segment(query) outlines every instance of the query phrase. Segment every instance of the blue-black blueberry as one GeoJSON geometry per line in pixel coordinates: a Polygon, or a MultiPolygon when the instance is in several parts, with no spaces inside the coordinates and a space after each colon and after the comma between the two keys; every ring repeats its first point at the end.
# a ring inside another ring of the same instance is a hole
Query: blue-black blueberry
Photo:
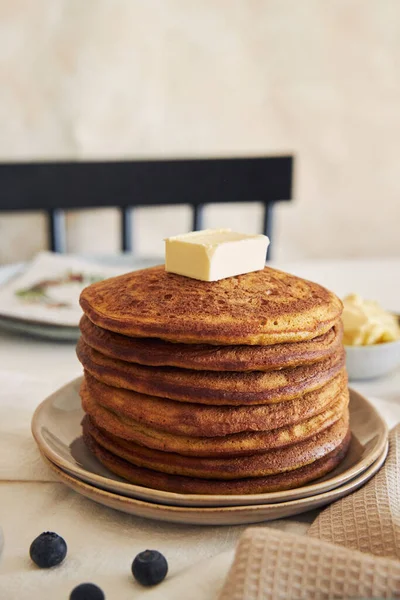
{"type": "Polygon", "coordinates": [[[96,585],[91,583],[83,583],[74,588],[71,593],[69,600],[105,600],[105,596],[103,591],[96,585]]]}
{"type": "Polygon", "coordinates": [[[54,532],[44,532],[37,537],[32,543],[30,547],[30,556],[33,562],[40,568],[50,568],[60,564],[65,559],[67,552],[67,545],[64,539],[54,532]]]}
{"type": "Polygon", "coordinates": [[[168,571],[168,564],[166,558],[159,552],[155,550],[145,550],[136,556],[132,564],[132,573],[135,579],[141,584],[145,586],[150,586],[158,584],[165,579],[168,571]]]}

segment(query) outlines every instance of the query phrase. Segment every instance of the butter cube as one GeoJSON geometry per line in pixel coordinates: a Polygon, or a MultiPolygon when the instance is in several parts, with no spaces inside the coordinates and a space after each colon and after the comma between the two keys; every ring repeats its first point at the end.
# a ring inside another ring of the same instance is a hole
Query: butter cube
{"type": "Polygon", "coordinates": [[[262,235],[251,235],[234,232],[229,229],[221,229],[213,230],[209,229],[176,236],[165,239],[165,251],[166,255],[165,266],[166,271],[195,279],[209,282],[263,269],[265,265],[266,254],[269,243],[269,237],[262,235]]]}

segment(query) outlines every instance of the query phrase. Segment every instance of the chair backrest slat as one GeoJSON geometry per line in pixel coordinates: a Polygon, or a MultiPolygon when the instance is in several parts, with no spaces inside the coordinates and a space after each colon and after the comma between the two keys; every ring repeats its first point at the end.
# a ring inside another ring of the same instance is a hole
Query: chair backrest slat
{"type": "MultiPolygon", "coordinates": [[[[271,239],[272,234],[273,220],[273,213],[274,203],[264,203],[263,220],[262,232],[266,235],[271,239]]],[[[269,250],[269,258],[271,258],[271,253],[269,250]]]]}
{"type": "Polygon", "coordinates": [[[55,208],[47,210],[48,216],[48,230],[49,246],[53,252],[58,252],[62,253],[66,251],[66,233],[65,214],[62,209],[55,208]]]}
{"type": "Polygon", "coordinates": [[[133,217],[132,208],[129,206],[125,206],[120,208],[121,218],[121,248],[122,252],[133,252],[133,217]]]}
{"type": "Polygon", "coordinates": [[[204,218],[203,220],[204,205],[202,204],[195,204],[197,205],[193,205],[192,209],[193,211],[192,230],[195,231],[203,229],[204,225],[203,224],[204,218]]]}
{"type": "Polygon", "coordinates": [[[112,162],[92,161],[76,162],[6,163],[0,164],[0,211],[22,211],[45,210],[49,216],[49,240],[52,250],[65,251],[65,228],[63,211],[75,209],[113,207],[119,207],[121,211],[121,248],[125,251],[132,251],[132,207],[159,205],[190,204],[193,209],[193,230],[203,228],[203,208],[205,204],[236,202],[262,202],[265,206],[263,231],[271,234],[271,214],[273,202],[291,200],[293,161],[291,156],[265,157],[192,159],[147,160],[118,161],[112,162]]]}

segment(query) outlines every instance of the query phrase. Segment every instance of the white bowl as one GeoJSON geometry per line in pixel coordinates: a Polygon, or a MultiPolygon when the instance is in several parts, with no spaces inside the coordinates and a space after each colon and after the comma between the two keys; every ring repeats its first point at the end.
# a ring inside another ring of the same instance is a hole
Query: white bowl
{"type": "Polygon", "coordinates": [[[380,377],[386,375],[395,369],[400,365],[400,340],[366,346],[345,346],[346,354],[346,363],[349,379],[353,380],[358,379],[370,379],[380,377]]]}

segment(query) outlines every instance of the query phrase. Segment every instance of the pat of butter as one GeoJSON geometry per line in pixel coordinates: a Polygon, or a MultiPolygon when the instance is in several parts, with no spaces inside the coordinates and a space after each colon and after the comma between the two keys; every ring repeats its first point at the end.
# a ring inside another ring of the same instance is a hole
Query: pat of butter
{"type": "Polygon", "coordinates": [[[204,281],[215,281],[230,277],[263,269],[265,265],[266,254],[269,243],[269,237],[262,235],[250,235],[233,232],[229,229],[219,229],[217,230],[204,230],[167,238],[165,242],[166,257],[165,266],[165,271],[204,281]]]}

